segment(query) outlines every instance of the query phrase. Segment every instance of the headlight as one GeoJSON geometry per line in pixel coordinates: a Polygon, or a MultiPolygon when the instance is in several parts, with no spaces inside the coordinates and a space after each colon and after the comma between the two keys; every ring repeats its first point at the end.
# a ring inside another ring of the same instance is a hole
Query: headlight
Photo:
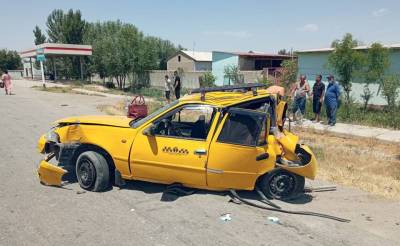
{"type": "Polygon", "coordinates": [[[50,130],[48,133],[46,133],[45,137],[47,141],[55,142],[59,142],[60,138],[58,134],[53,130],[55,129],[50,130]]]}

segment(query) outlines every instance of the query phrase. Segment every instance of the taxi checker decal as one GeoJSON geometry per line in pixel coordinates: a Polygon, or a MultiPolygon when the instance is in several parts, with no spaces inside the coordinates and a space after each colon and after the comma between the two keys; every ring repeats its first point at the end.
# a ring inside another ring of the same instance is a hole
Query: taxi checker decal
{"type": "Polygon", "coordinates": [[[182,155],[188,155],[189,153],[189,151],[188,150],[183,148],[179,149],[178,147],[170,147],[164,146],[166,147],[163,147],[162,151],[165,153],[171,154],[182,155]]]}

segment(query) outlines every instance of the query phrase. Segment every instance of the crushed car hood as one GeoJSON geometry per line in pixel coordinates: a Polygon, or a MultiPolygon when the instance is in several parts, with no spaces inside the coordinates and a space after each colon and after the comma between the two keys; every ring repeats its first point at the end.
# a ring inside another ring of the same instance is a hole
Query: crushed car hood
{"type": "Polygon", "coordinates": [[[84,124],[103,125],[107,126],[124,127],[130,127],[130,122],[134,119],[123,116],[114,116],[99,115],[95,116],[85,116],[73,117],[65,118],[57,121],[53,123],[56,124],[84,124]]]}

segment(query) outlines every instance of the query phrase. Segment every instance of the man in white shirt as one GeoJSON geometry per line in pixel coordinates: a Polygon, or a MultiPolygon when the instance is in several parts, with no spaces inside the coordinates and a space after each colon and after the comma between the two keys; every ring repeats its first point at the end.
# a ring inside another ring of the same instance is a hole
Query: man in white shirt
{"type": "Polygon", "coordinates": [[[170,80],[168,75],[165,75],[165,96],[167,100],[168,103],[170,103],[170,94],[171,80],[170,80]]]}

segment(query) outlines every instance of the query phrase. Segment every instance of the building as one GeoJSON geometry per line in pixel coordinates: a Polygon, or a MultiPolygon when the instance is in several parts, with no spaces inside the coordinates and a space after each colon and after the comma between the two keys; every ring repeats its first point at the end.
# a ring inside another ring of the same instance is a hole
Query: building
{"type": "Polygon", "coordinates": [[[175,71],[179,68],[183,69],[185,72],[200,71],[210,71],[212,68],[212,52],[204,52],[194,51],[182,50],[177,52],[174,56],[170,57],[167,62],[167,70],[171,71],[175,71]]]}
{"type": "MultiPolygon", "coordinates": [[[[307,79],[311,86],[313,85],[316,75],[321,74],[326,83],[326,76],[329,74],[334,74],[332,70],[327,66],[328,60],[328,56],[333,50],[333,48],[323,48],[321,49],[313,49],[298,51],[297,54],[298,60],[299,74],[303,74],[307,76],[307,79]]],[[[400,74],[400,44],[395,44],[393,45],[385,45],[383,46],[390,49],[389,56],[390,62],[390,66],[387,72],[389,74],[400,74]]],[[[371,100],[371,104],[380,105],[386,104],[386,102],[382,96],[376,95],[379,87],[377,84],[371,84],[369,87],[373,95],[371,100]]],[[[352,97],[359,102],[363,102],[360,95],[363,93],[364,85],[361,81],[355,81],[359,83],[352,83],[352,97]]],[[[362,51],[367,51],[368,46],[359,46],[354,49],[362,51]]]]}
{"type": "Polygon", "coordinates": [[[215,77],[216,75],[216,85],[226,85],[230,83],[229,78],[226,76],[225,71],[226,67],[233,66],[237,67],[244,83],[250,83],[257,82],[258,79],[263,76],[277,78],[277,72],[281,73],[280,72],[281,64],[283,60],[293,59],[293,57],[288,55],[283,55],[273,54],[254,52],[232,52],[212,51],[212,72],[215,77]]]}

